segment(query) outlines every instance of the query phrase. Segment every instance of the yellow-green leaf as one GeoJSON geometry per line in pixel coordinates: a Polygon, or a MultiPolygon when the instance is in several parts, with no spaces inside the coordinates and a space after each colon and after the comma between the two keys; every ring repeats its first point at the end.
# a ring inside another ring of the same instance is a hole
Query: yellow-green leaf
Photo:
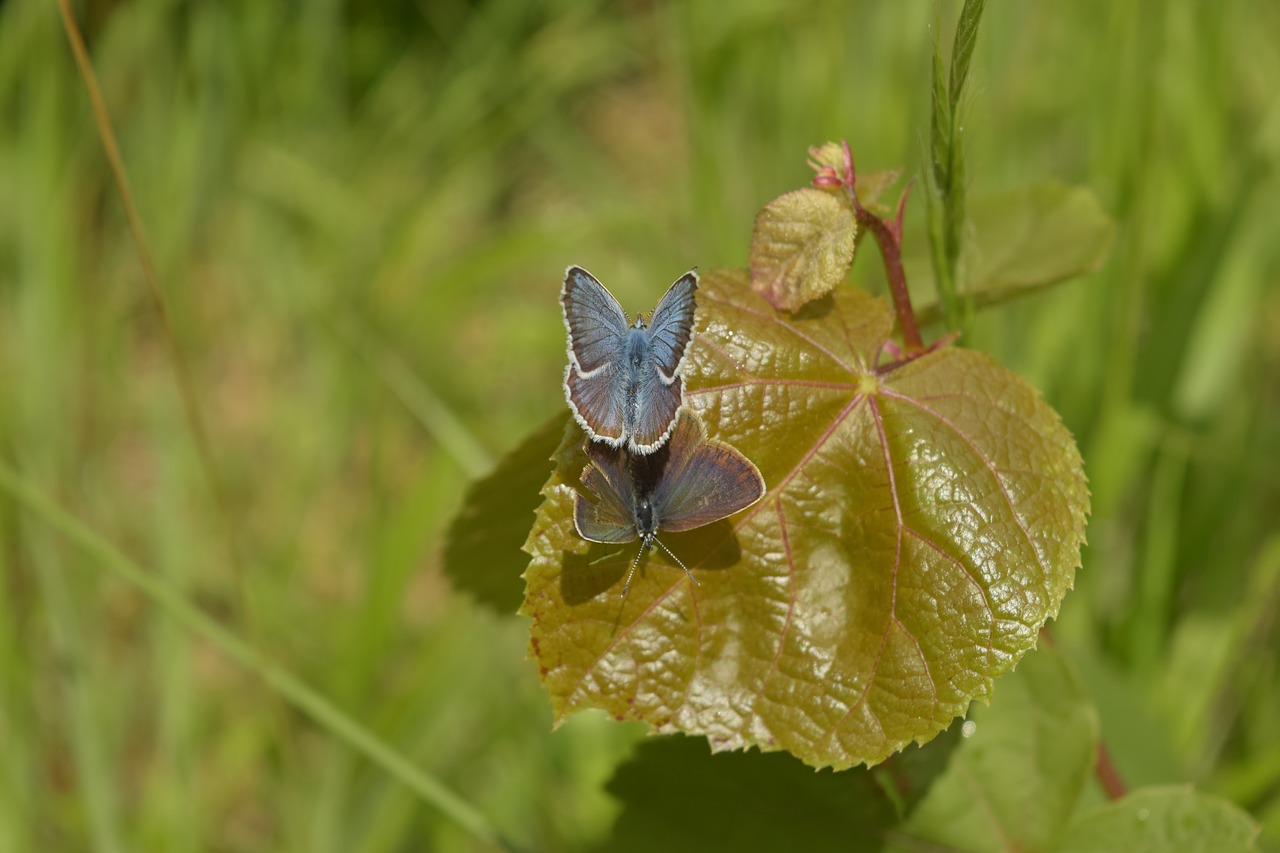
{"type": "Polygon", "coordinates": [[[987,292],[1042,286],[1069,277],[1095,271],[1108,254],[1114,225],[1089,189],[1056,183],[1044,183],[993,196],[970,199],[969,216],[980,239],[970,244],[966,257],[970,280],[987,292]]]}
{"type": "Polygon", "coordinates": [[[882,352],[893,322],[887,305],[863,292],[841,289],[817,309],[783,315],[752,291],[744,272],[717,270],[704,276],[699,294],[698,330],[686,366],[687,403],[700,413],[711,436],[731,443],[758,465],[769,490],[758,504],[719,523],[662,539],[700,579],[696,587],[660,552],[647,556],[625,602],[619,599],[622,578],[638,548],[594,545],[579,538],[571,521],[574,493],[584,463],[580,433],[567,438],[525,547],[531,556],[522,611],[532,619],[530,644],[558,720],[581,708],[600,708],[620,719],[646,720],[657,730],[705,735],[717,749],[787,750],[813,766],[876,763],[913,740],[928,741],[1035,645],[1038,630],[1057,610],[1079,563],[1088,499],[1080,457],[1070,434],[1034,389],[981,353],[945,347],[895,367],[882,352]]]}

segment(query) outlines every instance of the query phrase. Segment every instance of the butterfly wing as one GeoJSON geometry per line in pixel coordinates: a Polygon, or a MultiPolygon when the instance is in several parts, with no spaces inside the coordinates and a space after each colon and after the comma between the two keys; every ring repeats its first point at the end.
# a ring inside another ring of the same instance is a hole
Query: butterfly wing
{"type": "Polygon", "coordinates": [[[632,505],[632,489],[625,451],[607,447],[597,442],[587,441],[586,451],[590,462],[584,469],[581,482],[597,498],[594,502],[580,493],[575,495],[574,523],[579,535],[590,541],[609,543],[626,543],[637,538],[635,515],[632,505]]]}
{"type": "Polygon", "coordinates": [[[693,333],[696,309],[695,298],[698,282],[697,272],[690,271],[673,283],[654,310],[647,332],[654,363],[663,384],[670,386],[674,383],[681,370],[687,349],[693,333]]]}
{"type": "Polygon", "coordinates": [[[765,484],[756,466],[740,452],[728,444],[707,439],[701,420],[689,411],[682,411],[668,443],[669,458],[661,478],[654,489],[652,500],[659,517],[659,529],[674,532],[691,530],[711,523],[751,506],[765,494],[765,484]]]}
{"type": "Polygon", "coordinates": [[[612,447],[619,447],[625,439],[626,429],[624,417],[625,388],[616,373],[608,365],[589,376],[582,376],[571,363],[566,369],[564,384],[566,398],[577,421],[592,439],[603,441],[612,447]]]}

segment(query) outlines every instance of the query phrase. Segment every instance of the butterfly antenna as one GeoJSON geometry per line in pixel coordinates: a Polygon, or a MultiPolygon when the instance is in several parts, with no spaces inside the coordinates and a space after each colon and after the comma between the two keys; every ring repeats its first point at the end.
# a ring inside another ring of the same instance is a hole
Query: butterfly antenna
{"type": "Polygon", "coordinates": [[[628,572],[624,586],[622,597],[625,600],[635,571],[641,558],[650,547],[647,542],[643,542],[628,572]]]}
{"type": "Polygon", "coordinates": [[[681,567],[689,578],[695,585],[700,586],[700,584],[690,571],[676,555],[672,552],[655,536],[653,541],[657,543],[667,555],[681,567]]]}

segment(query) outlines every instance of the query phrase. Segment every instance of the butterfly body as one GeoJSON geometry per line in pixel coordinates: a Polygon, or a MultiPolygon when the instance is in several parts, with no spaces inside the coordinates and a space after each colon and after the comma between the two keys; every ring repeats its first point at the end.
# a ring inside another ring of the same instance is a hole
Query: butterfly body
{"type": "Polygon", "coordinates": [[[624,596],[639,560],[656,545],[661,548],[697,582],[676,556],[658,539],[658,531],[681,532],[704,526],[751,506],[763,496],[766,486],[757,468],[744,456],[728,444],[708,439],[700,417],[687,410],[680,411],[668,443],[652,454],[641,455],[588,440],[585,448],[590,464],[583,470],[582,483],[595,497],[594,502],[579,493],[575,500],[575,526],[582,537],[590,541],[612,543],[641,542],[641,548],[633,563],[624,588],[624,596]]]}
{"type": "Polygon", "coordinates": [[[683,363],[693,331],[697,277],[692,271],[679,278],[660,300],[647,324],[641,314],[631,326],[616,299],[588,271],[572,265],[567,271],[561,299],[568,339],[569,364],[565,370],[564,392],[575,417],[591,439],[640,454],[654,453],[668,438],[683,400],[683,363]]]}

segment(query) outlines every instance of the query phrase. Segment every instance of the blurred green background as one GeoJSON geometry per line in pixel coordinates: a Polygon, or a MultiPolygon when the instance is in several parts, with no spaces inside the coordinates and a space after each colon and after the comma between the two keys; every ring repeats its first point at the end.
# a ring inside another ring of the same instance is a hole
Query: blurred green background
{"type": "MultiPolygon", "coordinates": [[[[556,731],[525,649],[526,625],[451,591],[439,568],[443,534],[468,482],[562,406],[563,333],[556,296],[566,263],[593,269],[633,311],[689,267],[744,266],[754,213],[773,196],[808,182],[805,146],[848,137],[861,167],[921,169],[928,138],[929,61],[936,12],[947,43],[959,4],[733,2],[520,2],[513,0],[270,3],[92,2],[76,4],[207,430],[217,485],[204,475],[163,326],[150,297],[56,7],[50,0],[5,0],[0,14],[0,459],[219,621],[317,688],[412,762],[438,776],[523,846],[558,849],[602,838],[619,807],[600,789],[641,731],[584,714],[556,731]]],[[[1280,850],[1280,187],[1280,6],[1266,2],[991,4],[983,20],[965,102],[968,190],[972,198],[1053,178],[1090,187],[1118,223],[1114,251],[1101,273],[981,315],[972,339],[1042,389],[1080,441],[1095,500],[1084,567],[1054,629],[1100,704],[1104,736],[1129,784],[1184,780],[1235,800],[1265,822],[1264,843],[1280,850]]],[[[479,849],[484,847],[51,529],[47,519],[0,493],[0,849],[330,850],[479,849]]],[[[908,250],[924,253],[919,181],[906,233],[908,250]]],[[[853,277],[880,288],[879,258],[868,243],[853,277]]]]}

